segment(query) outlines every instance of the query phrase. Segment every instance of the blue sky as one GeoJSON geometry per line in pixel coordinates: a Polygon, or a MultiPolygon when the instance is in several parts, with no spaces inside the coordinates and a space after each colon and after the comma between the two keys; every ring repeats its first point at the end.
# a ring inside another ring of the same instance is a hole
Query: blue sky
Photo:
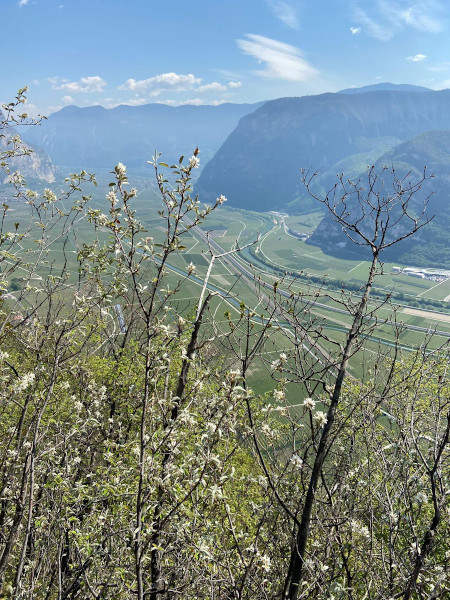
{"type": "Polygon", "coordinates": [[[179,104],[218,104],[224,102],[252,102],[279,97],[312,94],[386,81],[422,85],[436,89],[450,87],[450,45],[449,28],[450,4],[439,0],[173,0],[167,2],[153,0],[1,0],[2,35],[0,44],[0,102],[10,101],[19,87],[29,85],[30,112],[51,113],[68,104],[83,106],[98,104],[109,107],[124,103],[137,105],[152,102],[179,104]]]}

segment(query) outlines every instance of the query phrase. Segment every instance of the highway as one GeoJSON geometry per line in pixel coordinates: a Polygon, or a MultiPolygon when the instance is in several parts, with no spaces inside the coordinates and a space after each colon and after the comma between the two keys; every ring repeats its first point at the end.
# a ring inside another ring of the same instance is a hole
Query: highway
{"type": "MultiPolygon", "coordinates": [[[[220,260],[225,260],[229,266],[233,269],[234,273],[242,276],[254,291],[258,284],[270,290],[273,290],[273,284],[267,282],[262,279],[255,282],[255,274],[245,265],[232,254],[224,257],[220,260]]],[[[366,316],[364,320],[378,323],[381,325],[386,324],[395,327],[401,327],[413,331],[440,336],[448,340],[450,339],[450,332],[429,327],[428,328],[405,323],[400,324],[391,320],[385,319],[380,319],[374,316],[366,316]]],[[[214,251],[218,254],[226,253],[226,250],[223,248],[203,230],[198,226],[192,227],[192,221],[185,216],[184,222],[192,228],[189,230],[206,243],[214,251]]],[[[312,308],[320,308],[335,313],[342,314],[347,316],[352,315],[348,311],[319,302],[310,303],[304,300],[299,295],[298,299],[306,305],[311,305],[312,308]]],[[[287,298],[291,298],[293,293],[278,287],[276,292],[287,298]]],[[[264,301],[272,302],[266,295],[264,301]]],[[[282,316],[286,319],[286,314],[282,316]]]]}

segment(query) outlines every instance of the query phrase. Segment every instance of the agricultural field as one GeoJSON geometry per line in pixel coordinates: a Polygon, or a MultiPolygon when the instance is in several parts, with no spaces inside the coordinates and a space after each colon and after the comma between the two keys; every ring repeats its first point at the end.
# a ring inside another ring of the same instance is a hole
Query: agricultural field
{"type": "MultiPolygon", "coordinates": [[[[317,213],[281,218],[275,214],[261,214],[224,207],[217,208],[197,230],[191,230],[182,236],[185,250],[171,257],[166,276],[168,287],[178,290],[171,300],[175,309],[188,317],[193,314],[211,258],[211,251],[218,255],[217,246],[208,246],[204,233],[225,252],[251,244],[249,248],[233,255],[237,263],[233,264],[226,258],[216,259],[207,286],[215,295],[209,309],[218,328],[230,327],[224,316],[228,310],[233,321],[239,320],[240,304],[260,315],[267,310],[270,290],[284,271],[303,272],[303,277],[286,276],[279,285],[293,294],[315,294],[314,303],[298,304],[300,321],[303,310],[305,325],[312,318],[327,336],[320,343],[321,350],[330,354],[337,350],[336,343],[343,343],[352,317],[341,308],[342,291],[327,287],[327,279],[338,280],[343,289],[349,284],[354,292],[363,285],[368,269],[367,261],[345,260],[324,254],[320,249],[290,235],[289,230],[301,233],[311,233],[320,220],[321,214],[317,213]],[[258,278],[267,286],[257,293],[254,282],[258,278]],[[188,263],[195,264],[195,274],[187,278],[188,263]],[[248,271],[254,272],[255,280],[248,276],[248,271]],[[242,273],[235,265],[242,265],[242,273]]],[[[395,311],[390,307],[379,307],[377,314],[379,321],[365,341],[363,350],[351,359],[350,374],[359,379],[365,377],[368,363],[381,352],[389,356],[396,339],[406,354],[420,347],[427,341],[430,351],[436,350],[446,343],[450,334],[450,313],[425,310],[409,306],[410,302],[419,298],[443,301],[450,293],[450,279],[438,285],[434,282],[391,273],[393,264],[384,264],[384,274],[379,276],[376,289],[381,294],[392,291],[401,292],[404,299],[395,311]],[[440,333],[428,340],[431,333],[437,329],[440,333]]],[[[53,241],[49,246],[46,265],[41,266],[39,277],[64,269],[71,273],[66,285],[67,297],[73,294],[71,286],[78,278],[77,254],[84,244],[92,243],[93,225],[81,218],[68,236],[59,236],[57,225],[51,234],[53,241]]],[[[272,360],[291,345],[290,324],[278,312],[275,317],[279,327],[272,330],[269,342],[251,368],[249,381],[257,393],[270,392],[276,385],[269,366],[272,360]]],[[[157,214],[162,205],[150,185],[133,200],[135,211],[156,243],[164,241],[165,221],[157,214]]],[[[8,211],[7,224],[19,223],[19,229],[29,221],[29,207],[15,202],[8,211]]],[[[94,208],[107,209],[104,194],[94,190],[92,202],[94,208]]],[[[32,230],[22,241],[24,254],[37,247],[32,230]]],[[[295,404],[299,395],[298,385],[287,386],[287,399],[295,404]]],[[[100,244],[107,241],[108,233],[99,227],[95,233],[100,244]]],[[[231,364],[240,353],[233,354],[224,342],[222,351],[227,353],[231,364]]],[[[227,336],[205,328],[205,333],[225,341],[227,336]]],[[[253,323],[256,332],[262,325],[260,317],[255,316],[253,323]]],[[[20,286],[20,278],[13,285],[20,286]]],[[[373,302],[368,309],[376,308],[373,302]]]]}

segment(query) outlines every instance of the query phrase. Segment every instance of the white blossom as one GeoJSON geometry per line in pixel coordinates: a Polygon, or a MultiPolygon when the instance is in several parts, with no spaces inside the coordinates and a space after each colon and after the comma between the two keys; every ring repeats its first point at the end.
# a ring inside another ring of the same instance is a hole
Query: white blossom
{"type": "Polygon", "coordinates": [[[33,371],[22,376],[16,384],[15,387],[15,391],[19,392],[23,391],[29,387],[35,380],[35,373],[34,375],[33,371]]]}
{"type": "Polygon", "coordinates": [[[327,422],[327,417],[325,413],[321,411],[317,411],[314,416],[314,419],[316,423],[317,423],[319,427],[323,427],[327,422]]]}
{"type": "Polygon", "coordinates": [[[195,273],[196,268],[194,264],[191,261],[187,267],[187,271],[188,275],[195,273]]]}
{"type": "Polygon", "coordinates": [[[422,491],[421,491],[417,493],[415,497],[416,502],[420,504],[427,502],[428,498],[426,494],[422,491]]]}
{"type": "Polygon", "coordinates": [[[117,198],[116,194],[114,190],[110,190],[107,195],[107,200],[114,206],[117,202],[117,198]]]}
{"type": "Polygon", "coordinates": [[[217,204],[222,205],[225,201],[226,203],[227,199],[224,195],[220,195],[216,200],[217,204]]]}
{"type": "Polygon", "coordinates": [[[315,407],[315,402],[312,398],[308,397],[303,401],[303,405],[307,410],[311,410],[312,411],[315,407]]]}
{"type": "Polygon", "coordinates": [[[119,177],[122,176],[126,176],[126,167],[120,162],[116,165],[115,169],[116,173],[119,177]]]}
{"type": "Polygon", "coordinates": [[[189,161],[189,168],[198,168],[199,166],[200,160],[197,156],[193,155],[192,155],[189,161]]]}
{"type": "Polygon", "coordinates": [[[301,469],[303,466],[303,461],[299,455],[297,454],[293,454],[290,460],[291,463],[294,467],[299,468],[301,469]]]}
{"type": "Polygon", "coordinates": [[[285,397],[285,392],[282,390],[274,390],[273,395],[275,399],[275,400],[280,401],[284,399],[285,397]]]}
{"type": "Polygon", "coordinates": [[[264,571],[268,572],[270,571],[271,561],[270,557],[266,555],[262,555],[260,558],[261,565],[264,571]]]}
{"type": "Polygon", "coordinates": [[[239,370],[230,370],[228,373],[228,377],[231,382],[235,382],[240,376],[241,374],[239,370]]]}

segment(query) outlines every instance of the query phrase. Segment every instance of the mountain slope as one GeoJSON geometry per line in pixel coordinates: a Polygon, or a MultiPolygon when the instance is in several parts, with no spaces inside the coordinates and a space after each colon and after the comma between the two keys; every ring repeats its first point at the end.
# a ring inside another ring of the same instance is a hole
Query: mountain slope
{"type": "Polygon", "coordinates": [[[133,107],[124,105],[111,109],[96,106],[85,108],[67,107],[53,114],[38,128],[32,128],[27,134],[27,140],[40,146],[46,150],[55,164],[72,168],[101,169],[111,169],[119,160],[131,168],[147,168],[146,161],[150,160],[156,149],[163,153],[165,162],[177,161],[181,154],[190,154],[197,145],[200,149],[201,165],[205,164],[236,125],[241,117],[258,108],[263,103],[253,104],[225,104],[217,106],[186,106],[173,107],[161,104],[151,104],[133,107]]]}
{"type": "Polygon", "coordinates": [[[371,161],[399,143],[429,130],[450,129],[450,89],[436,92],[405,92],[383,91],[355,94],[326,94],[296,98],[285,98],[268,102],[251,114],[244,117],[202,172],[196,188],[203,200],[210,201],[219,194],[226,194],[231,205],[258,210],[287,209],[292,212],[303,210],[306,194],[300,182],[299,167],[311,168],[329,176],[321,181],[324,191],[335,178],[332,174],[339,171],[338,162],[353,156],[357,173],[366,154],[371,161]]]}
{"type": "MultiPolygon", "coordinates": [[[[429,175],[434,174],[433,178],[428,180],[414,197],[412,208],[418,215],[421,210],[423,201],[428,198],[427,214],[434,219],[413,237],[395,247],[386,254],[387,257],[418,266],[422,265],[448,268],[450,264],[450,246],[448,237],[450,229],[450,131],[431,131],[400,144],[379,158],[375,164],[375,168],[378,172],[385,166],[394,166],[398,178],[406,177],[406,181],[419,181],[424,172],[424,165],[429,175]]],[[[327,215],[322,221],[310,239],[310,243],[318,245],[325,250],[337,254],[355,250],[342,229],[327,215]]],[[[391,189],[392,178],[387,170],[384,178],[386,192],[391,189]]],[[[358,217],[358,207],[349,203],[349,211],[358,217]]],[[[397,235],[407,224],[405,220],[396,231],[397,235]]],[[[365,174],[361,174],[361,180],[363,187],[366,180],[365,174]]]]}

